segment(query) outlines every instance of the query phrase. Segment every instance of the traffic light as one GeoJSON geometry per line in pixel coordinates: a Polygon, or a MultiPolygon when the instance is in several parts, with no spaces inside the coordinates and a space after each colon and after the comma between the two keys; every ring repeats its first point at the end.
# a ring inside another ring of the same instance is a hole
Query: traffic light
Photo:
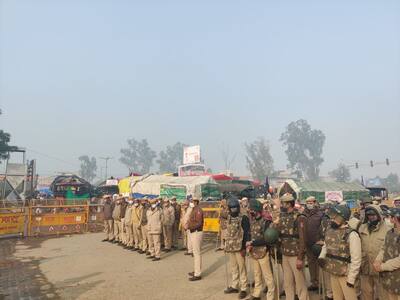
{"type": "Polygon", "coordinates": [[[373,167],[374,165],[373,161],[371,159],[370,164],[370,166],[373,167]]]}
{"type": "Polygon", "coordinates": [[[357,161],[355,164],[355,168],[358,169],[359,167],[359,165],[357,161]]]}
{"type": "Polygon", "coordinates": [[[386,158],[386,165],[389,166],[389,160],[390,159],[386,158]]]}

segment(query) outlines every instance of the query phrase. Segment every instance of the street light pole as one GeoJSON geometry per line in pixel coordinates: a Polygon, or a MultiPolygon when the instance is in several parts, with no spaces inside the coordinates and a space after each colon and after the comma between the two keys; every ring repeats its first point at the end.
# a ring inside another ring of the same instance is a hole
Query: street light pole
{"type": "Polygon", "coordinates": [[[105,157],[100,157],[100,159],[105,160],[105,178],[107,181],[107,177],[108,173],[107,175],[108,165],[108,160],[113,159],[113,157],[108,157],[109,156],[105,157]]]}

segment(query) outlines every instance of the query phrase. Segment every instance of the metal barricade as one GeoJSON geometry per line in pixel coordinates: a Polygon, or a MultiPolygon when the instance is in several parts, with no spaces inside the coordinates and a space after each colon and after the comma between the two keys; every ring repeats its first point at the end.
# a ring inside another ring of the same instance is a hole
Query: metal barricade
{"type": "Polygon", "coordinates": [[[25,228],[27,213],[28,209],[24,207],[0,207],[0,238],[2,237],[21,236],[25,235],[26,231],[26,226],[25,228]]]}
{"type": "Polygon", "coordinates": [[[91,232],[100,232],[104,230],[104,208],[103,204],[95,203],[90,203],[89,206],[88,227],[88,231],[91,232]]]}
{"type": "Polygon", "coordinates": [[[203,231],[205,232],[209,232],[218,233],[219,231],[219,217],[220,211],[219,202],[200,202],[200,206],[202,209],[204,213],[204,218],[203,231]]]}
{"type": "Polygon", "coordinates": [[[84,204],[76,205],[48,205],[44,204],[40,205],[36,204],[29,207],[29,219],[28,228],[29,236],[50,235],[54,235],[86,232],[88,219],[89,207],[86,201],[84,204]]]}

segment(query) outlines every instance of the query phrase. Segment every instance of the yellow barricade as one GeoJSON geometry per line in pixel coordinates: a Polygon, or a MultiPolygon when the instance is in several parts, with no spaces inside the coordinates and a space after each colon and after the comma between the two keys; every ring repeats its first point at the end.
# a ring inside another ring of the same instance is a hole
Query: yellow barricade
{"type": "Polygon", "coordinates": [[[208,232],[214,232],[218,233],[219,231],[219,216],[220,208],[212,207],[204,207],[202,209],[204,213],[204,218],[203,231],[208,232]]]}
{"type": "Polygon", "coordinates": [[[82,233],[86,231],[88,216],[88,204],[83,205],[70,205],[48,206],[34,206],[30,207],[29,226],[29,235],[33,236],[42,235],[47,235],[77,233],[82,233]]]}
{"type": "Polygon", "coordinates": [[[26,214],[23,208],[0,208],[0,236],[5,235],[13,235],[18,234],[23,235],[25,226],[25,218],[26,214]]]}

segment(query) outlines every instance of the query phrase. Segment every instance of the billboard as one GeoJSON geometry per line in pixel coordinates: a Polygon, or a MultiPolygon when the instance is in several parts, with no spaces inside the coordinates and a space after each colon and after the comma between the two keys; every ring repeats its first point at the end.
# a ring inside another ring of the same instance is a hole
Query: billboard
{"type": "Polygon", "coordinates": [[[183,163],[184,165],[189,164],[193,164],[200,163],[201,161],[200,150],[200,146],[198,145],[194,145],[196,146],[192,146],[184,147],[183,152],[183,163]]]}

